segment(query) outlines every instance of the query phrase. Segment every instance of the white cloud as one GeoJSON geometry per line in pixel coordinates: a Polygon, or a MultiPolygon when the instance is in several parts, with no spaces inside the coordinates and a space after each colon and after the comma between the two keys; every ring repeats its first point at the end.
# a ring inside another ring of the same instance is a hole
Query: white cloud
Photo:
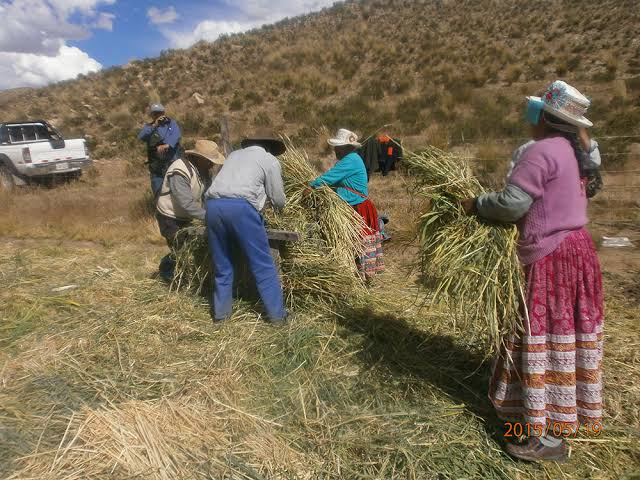
{"type": "Polygon", "coordinates": [[[103,66],[77,47],[71,47],[61,44],[56,56],[51,56],[35,54],[13,53],[0,52],[0,89],[12,88],[26,86],[38,86],[53,82],[74,78],[79,74],[85,74],[100,70],[103,66]]]}
{"type": "Polygon", "coordinates": [[[94,28],[101,29],[109,31],[113,31],[113,22],[115,18],[115,15],[110,13],[105,13],[103,12],[98,15],[97,19],[93,25],[94,28]]]}
{"type": "Polygon", "coordinates": [[[156,25],[167,24],[175,22],[179,17],[178,13],[173,6],[169,6],[165,11],[163,11],[156,7],[150,7],[147,12],[147,16],[152,24],[156,25]]]}
{"type": "Polygon", "coordinates": [[[89,34],[82,26],[69,23],[64,15],[54,9],[44,1],[38,0],[15,0],[0,11],[0,52],[39,53],[53,55],[58,52],[58,39],[80,39],[85,37],[89,34]]]}
{"type": "Polygon", "coordinates": [[[181,48],[186,48],[202,40],[211,41],[215,40],[224,34],[245,32],[259,25],[258,23],[208,20],[199,23],[193,31],[181,32],[181,33],[169,31],[162,32],[169,39],[174,47],[181,48]]]}
{"type": "Polygon", "coordinates": [[[78,48],[69,47],[66,42],[70,40],[80,40],[89,37],[91,29],[113,30],[114,14],[99,11],[100,7],[114,4],[118,0],[0,0],[0,88],[41,85],[74,77],[79,73],[87,73],[101,68],[100,64],[78,48]]]}
{"type": "MultiPolygon", "coordinates": [[[[49,3],[53,6],[55,10],[68,14],[73,12],[78,11],[88,16],[94,16],[98,7],[105,5],[111,5],[115,4],[117,0],[49,0],[49,3]]],[[[22,0],[27,1],[29,0],[22,0]]]]}
{"type": "Polygon", "coordinates": [[[200,22],[192,29],[186,31],[178,32],[166,29],[161,30],[171,43],[173,47],[186,48],[201,40],[213,41],[225,34],[244,32],[263,25],[276,22],[286,17],[291,17],[319,10],[335,3],[335,0],[248,0],[241,2],[234,0],[224,0],[225,4],[239,12],[239,16],[228,19],[207,19],[200,22]]]}
{"type": "Polygon", "coordinates": [[[242,2],[237,2],[234,0],[223,0],[228,5],[240,9],[244,14],[253,19],[265,19],[264,23],[269,23],[287,17],[295,16],[319,10],[335,3],[335,0],[246,0],[242,2]]]}

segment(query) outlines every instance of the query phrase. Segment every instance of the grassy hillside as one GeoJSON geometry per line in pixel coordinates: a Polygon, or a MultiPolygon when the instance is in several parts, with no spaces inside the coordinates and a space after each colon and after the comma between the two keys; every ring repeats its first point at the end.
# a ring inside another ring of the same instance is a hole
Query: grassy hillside
{"type": "MultiPolygon", "coordinates": [[[[596,124],[596,135],[640,133],[640,42],[637,35],[640,11],[635,0],[560,0],[537,2],[522,0],[375,0],[344,3],[311,15],[288,20],[242,35],[229,36],[214,43],[200,43],[190,49],[164,52],[160,57],[141,61],[45,88],[0,95],[3,117],[46,117],[62,127],[69,134],[88,134],[97,157],[127,156],[143,152],[133,136],[151,100],[161,99],[183,126],[187,145],[200,135],[215,139],[218,129],[215,118],[228,113],[235,138],[256,125],[272,125],[309,147],[316,147],[319,128],[346,125],[366,135],[391,122],[390,132],[408,139],[411,145],[477,143],[497,138],[527,135],[521,122],[522,96],[540,91],[551,79],[562,78],[574,83],[594,100],[591,116],[596,124]]],[[[621,151],[629,141],[623,140],[603,146],[611,151],[621,151]]]]}

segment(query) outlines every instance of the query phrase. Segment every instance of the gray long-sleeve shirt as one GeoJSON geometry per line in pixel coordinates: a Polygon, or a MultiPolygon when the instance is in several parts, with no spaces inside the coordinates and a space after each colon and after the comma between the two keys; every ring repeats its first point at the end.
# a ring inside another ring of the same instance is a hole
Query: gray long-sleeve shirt
{"type": "MultiPolygon", "coordinates": [[[[479,216],[490,220],[512,223],[516,222],[528,212],[533,202],[532,197],[522,189],[512,184],[508,184],[502,192],[493,192],[481,196],[476,199],[476,209],[479,216]]],[[[595,140],[591,139],[591,144],[589,152],[589,158],[585,165],[586,170],[597,169],[601,166],[601,157],[599,149],[599,145],[595,140]]],[[[524,144],[514,151],[507,176],[508,181],[516,165],[522,158],[525,151],[536,142],[532,140],[524,144]]]]}
{"type": "Polygon", "coordinates": [[[509,183],[502,192],[492,192],[481,196],[476,199],[475,204],[478,215],[484,218],[491,220],[508,223],[514,223],[521,219],[529,210],[533,202],[533,198],[518,186],[509,183]]]}
{"type": "Polygon", "coordinates": [[[205,211],[202,206],[202,202],[194,200],[193,195],[189,181],[181,175],[172,175],[169,179],[169,183],[171,195],[175,198],[180,205],[193,219],[205,220],[205,211]]]}
{"type": "Polygon", "coordinates": [[[259,211],[263,209],[268,198],[272,205],[277,211],[284,208],[286,201],[280,163],[277,158],[258,146],[252,146],[231,153],[205,195],[206,199],[229,198],[240,198],[245,199],[259,211]]]}

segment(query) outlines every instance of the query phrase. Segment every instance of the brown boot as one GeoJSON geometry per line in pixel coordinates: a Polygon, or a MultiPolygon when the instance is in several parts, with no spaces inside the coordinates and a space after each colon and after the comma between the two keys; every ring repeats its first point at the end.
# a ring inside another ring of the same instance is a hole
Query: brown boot
{"type": "Polygon", "coordinates": [[[512,456],[519,459],[533,462],[548,461],[552,461],[563,462],[567,460],[568,456],[568,449],[565,440],[558,447],[548,447],[543,444],[538,437],[530,437],[527,442],[519,445],[513,444],[507,444],[506,449],[507,453],[512,456]]]}

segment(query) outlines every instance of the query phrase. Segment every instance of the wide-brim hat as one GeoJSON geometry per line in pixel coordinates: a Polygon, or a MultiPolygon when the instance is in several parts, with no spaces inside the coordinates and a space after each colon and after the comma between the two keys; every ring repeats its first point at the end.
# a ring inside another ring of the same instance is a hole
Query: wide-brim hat
{"type": "Polygon", "coordinates": [[[282,155],[286,150],[286,146],[283,140],[272,131],[266,128],[262,128],[257,130],[253,133],[245,137],[241,142],[241,147],[245,148],[249,146],[258,144],[258,145],[262,146],[273,155],[276,156],[282,155]]]}
{"type": "Polygon", "coordinates": [[[219,165],[224,165],[225,157],[216,143],[209,140],[197,140],[194,149],[186,150],[185,154],[204,158],[214,164],[219,165]]]}
{"type": "Polygon", "coordinates": [[[592,102],[575,88],[563,81],[558,80],[552,83],[545,91],[542,97],[533,96],[525,97],[529,102],[543,102],[543,111],[547,112],[572,125],[585,128],[591,128],[593,124],[585,115],[592,102]]]}
{"type": "Polygon", "coordinates": [[[328,144],[334,147],[345,146],[352,146],[358,148],[362,147],[358,140],[358,136],[353,132],[346,129],[339,129],[337,133],[334,138],[328,139],[328,144]]]}

